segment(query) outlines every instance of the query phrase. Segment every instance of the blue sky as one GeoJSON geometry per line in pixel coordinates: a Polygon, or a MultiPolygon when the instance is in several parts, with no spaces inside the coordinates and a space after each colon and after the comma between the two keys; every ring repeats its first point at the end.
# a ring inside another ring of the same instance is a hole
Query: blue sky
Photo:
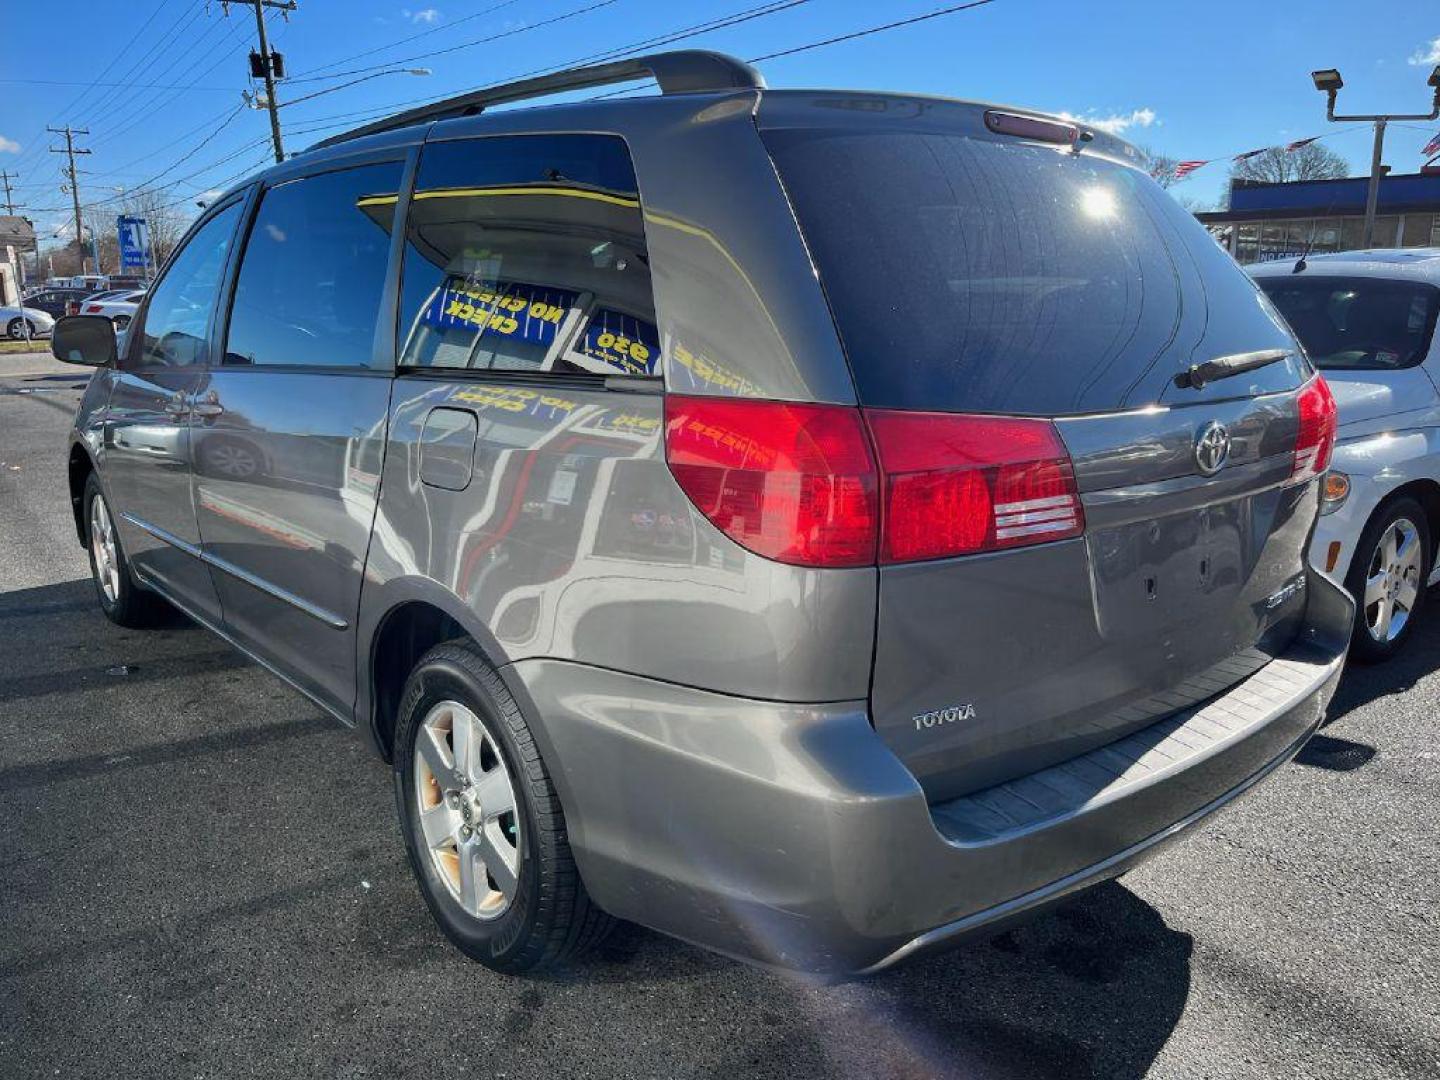
{"type": "MultiPolygon", "coordinates": [[[[1360,172],[1368,167],[1369,130],[1329,125],[1307,75],[1313,67],[1338,66],[1348,82],[1340,101],[1343,111],[1425,111],[1430,101],[1424,78],[1440,57],[1440,10],[1422,19],[1420,3],[1371,0],[1360,9],[1345,0],[1211,0],[1207,3],[996,0],[980,8],[761,64],[770,84],[911,90],[1025,105],[1107,121],[1125,137],[1181,159],[1218,158],[1319,133],[1360,172]]],[[[119,189],[152,182],[188,210],[197,195],[265,162],[268,126],[264,112],[239,109],[255,22],[248,9],[195,0],[86,0],[81,34],[56,21],[54,7],[32,0],[10,0],[4,13],[8,41],[37,43],[30,49],[8,49],[0,78],[0,168],[20,175],[17,197],[45,235],[65,222],[69,199],[58,191],[60,156],[47,153],[46,124],[89,125],[81,183],[84,201],[115,200],[119,189]]],[[[284,53],[291,78],[279,95],[283,102],[335,87],[389,66],[430,68],[430,77],[385,74],[288,106],[282,113],[291,150],[367,118],[355,113],[458,92],[758,7],[761,0],[692,0],[684,6],[652,0],[432,0],[302,0],[288,22],[271,15],[273,45],[284,53]]],[[[754,57],[948,6],[946,0],[808,0],[771,14],[683,42],[754,57]]],[[[1417,170],[1420,148],[1440,124],[1391,127],[1386,158],[1398,173],[1417,170]]],[[[1218,198],[1227,175],[1221,160],[1173,190],[1205,205],[1218,198]]]]}

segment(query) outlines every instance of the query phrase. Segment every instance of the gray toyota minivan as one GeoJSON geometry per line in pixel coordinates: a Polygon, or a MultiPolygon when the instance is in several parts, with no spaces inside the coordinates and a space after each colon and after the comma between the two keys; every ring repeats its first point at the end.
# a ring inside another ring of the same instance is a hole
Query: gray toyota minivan
{"type": "Polygon", "coordinates": [[[369,737],[392,767],[402,832],[425,903],[456,946],[495,969],[522,972],[575,955],[623,918],[749,961],[835,973],[865,972],[999,927],[1128,868],[1286,762],[1316,727],[1343,665],[1351,602],[1304,562],[1335,427],[1333,399],[1269,304],[1196,222],[1149,180],[1134,149],[1102,132],[1019,109],[892,93],[769,90],[751,67],[715,53],[678,52],[613,63],[456,97],[331,139],[233,188],[205,211],[163,269],[118,352],[109,322],[73,317],[56,328],[55,355],[97,367],[73,426],[69,492],[105,614],[130,627],[173,604],[369,737]],[[642,79],[658,80],[659,95],[495,111],[500,103],[642,79]]]}

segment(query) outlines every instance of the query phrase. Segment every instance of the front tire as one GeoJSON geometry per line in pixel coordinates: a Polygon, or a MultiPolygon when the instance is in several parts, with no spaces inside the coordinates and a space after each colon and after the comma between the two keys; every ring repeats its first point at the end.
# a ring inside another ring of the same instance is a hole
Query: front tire
{"type": "Polygon", "coordinates": [[[1351,650],[1352,656],[1362,663],[1384,662],[1399,653],[1413,633],[1414,625],[1424,602],[1431,564],[1432,546],[1428,518],[1423,507],[1413,499],[1401,498],[1383,507],[1368,524],[1358,545],[1346,586],[1357,603],[1351,650]]]}
{"type": "Polygon", "coordinates": [[[36,337],[38,332],[34,324],[27,319],[16,317],[7,324],[7,335],[13,340],[23,340],[27,337],[26,330],[27,325],[29,330],[28,336],[32,339],[36,337]]]}
{"type": "Polygon", "coordinates": [[[166,613],[166,603],[155,594],[142,589],[132,579],[113,515],[95,474],[91,473],[86,481],[83,497],[85,534],[93,580],[102,611],[113,623],[128,628],[140,628],[156,625],[166,613]]]}
{"type": "Polygon", "coordinates": [[[409,859],[427,906],[450,941],[470,957],[499,972],[518,973],[553,966],[596,945],[614,924],[588,897],[570,851],[563,811],[529,727],[505,685],[469,642],[457,641],[435,647],[421,659],[406,683],[398,712],[393,767],[398,808],[409,859]]]}

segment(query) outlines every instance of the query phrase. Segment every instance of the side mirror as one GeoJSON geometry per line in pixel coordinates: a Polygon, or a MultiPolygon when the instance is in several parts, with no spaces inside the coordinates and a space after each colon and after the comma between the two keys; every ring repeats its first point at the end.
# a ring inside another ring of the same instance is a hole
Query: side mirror
{"type": "Polygon", "coordinates": [[[114,365],[117,358],[117,346],[115,329],[108,318],[95,315],[65,316],[55,322],[51,337],[51,350],[54,357],[62,362],[84,366],[101,367],[114,365]]]}

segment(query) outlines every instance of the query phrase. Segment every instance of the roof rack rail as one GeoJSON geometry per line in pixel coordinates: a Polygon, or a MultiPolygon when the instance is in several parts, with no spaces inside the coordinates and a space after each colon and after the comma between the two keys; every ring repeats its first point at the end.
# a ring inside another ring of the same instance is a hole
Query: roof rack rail
{"type": "Polygon", "coordinates": [[[651,78],[658,81],[662,94],[724,91],[731,89],[763,89],[766,85],[760,73],[749,64],[726,54],[704,50],[678,50],[581,67],[485,88],[411,109],[320,141],[307,149],[321,149],[365,136],[425,122],[478,114],[491,106],[575,90],[651,78]]]}

